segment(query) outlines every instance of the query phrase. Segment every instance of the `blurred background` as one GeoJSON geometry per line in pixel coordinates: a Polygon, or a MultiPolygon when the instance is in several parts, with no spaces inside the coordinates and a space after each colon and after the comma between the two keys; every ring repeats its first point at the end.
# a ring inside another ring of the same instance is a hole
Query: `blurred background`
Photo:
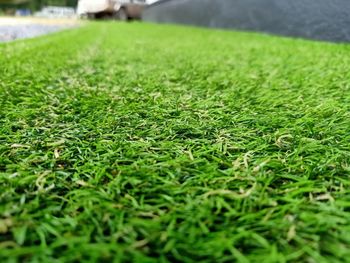
{"type": "Polygon", "coordinates": [[[77,25],[76,16],[76,8],[78,0],[0,0],[0,42],[5,42],[18,39],[33,37],[57,31],[69,27],[77,25]]]}
{"type": "Polygon", "coordinates": [[[273,34],[335,42],[350,42],[350,0],[229,0],[0,0],[0,42],[34,36],[57,30],[64,27],[78,25],[81,19],[102,19],[131,21],[136,20],[143,20],[148,22],[180,24],[214,28],[219,28],[261,32],[273,34]]]}
{"type": "Polygon", "coordinates": [[[0,0],[0,14],[10,16],[27,16],[37,13],[35,12],[40,12],[44,8],[50,6],[55,6],[63,8],[61,9],[67,8],[67,10],[75,10],[76,6],[77,6],[78,0],[0,0]]]}
{"type": "Polygon", "coordinates": [[[97,19],[120,20],[141,20],[144,9],[149,5],[158,0],[0,0],[0,42],[4,42],[19,39],[38,36],[69,27],[79,26],[81,19],[97,19]]]}
{"type": "MultiPolygon", "coordinates": [[[[25,16],[34,15],[48,7],[57,7],[57,16],[60,11],[62,16],[71,16],[72,10],[77,10],[79,0],[0,0],[0,15],[15,16],[25,16]]],[[[136,3],[140,2],[140,3],[144,2],[147,4],[151,4],[156,2],[159,0],[139,0],[131,1],[133,0],[126,1],[124,0],[118,1],[117,0],[113,2],[130,3],[136,3]]],[[[102,1],[88,0],[83,2],[104,2],[102,1]]],[[[54,12],[55,10],[51,11],[54,12]]]]}

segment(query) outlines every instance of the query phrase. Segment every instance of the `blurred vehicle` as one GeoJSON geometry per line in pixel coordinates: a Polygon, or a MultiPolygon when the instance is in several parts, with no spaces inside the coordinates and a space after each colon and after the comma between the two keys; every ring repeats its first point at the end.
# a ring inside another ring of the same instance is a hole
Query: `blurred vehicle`
{"type": "Polygon", "coordinates": [[[112,18],[120,20],[135,20],[133,19],[140,20],[142,17],[142,12],[144,8],[146,0],[79,0],[78,4],[77,11],[78,16],[85,17],[93,19],[106,18],[112,18]]]}
{"type": "Polygon", "coordinates": [[[49,18],[72,18],[76,16],[75,8],[69,7],[52,6],[42,7],[41,11],[35,13],[34,16],[38,17],[49,18]]]}

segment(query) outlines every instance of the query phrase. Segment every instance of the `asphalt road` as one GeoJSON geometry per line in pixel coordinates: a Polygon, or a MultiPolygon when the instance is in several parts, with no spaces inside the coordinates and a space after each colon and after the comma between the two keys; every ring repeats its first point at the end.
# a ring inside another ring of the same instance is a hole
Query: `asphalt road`
{"type": "Polygon", "coordinates": [[[218,28],[229,28],[247,31],[255,31],[295,37],[301,37],[305,38],[335,42],[350,42],[350,0],[162,0],[146,9],[142,17],[146,21],[168,23],[176,23],[218,28]]]}

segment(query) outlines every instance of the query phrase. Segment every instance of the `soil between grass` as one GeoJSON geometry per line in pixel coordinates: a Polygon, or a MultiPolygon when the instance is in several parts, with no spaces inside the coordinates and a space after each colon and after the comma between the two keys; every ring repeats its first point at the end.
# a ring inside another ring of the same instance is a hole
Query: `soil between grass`
{"type": "Polygon", "coordinates": [[[350,110],[350,47],[248,33],[229,32],[185,27],[133,23],[128,24],[103,22],[34,39],[0,45],[0,262],[131,262],[344,262],[350,257],[350,110]]]}

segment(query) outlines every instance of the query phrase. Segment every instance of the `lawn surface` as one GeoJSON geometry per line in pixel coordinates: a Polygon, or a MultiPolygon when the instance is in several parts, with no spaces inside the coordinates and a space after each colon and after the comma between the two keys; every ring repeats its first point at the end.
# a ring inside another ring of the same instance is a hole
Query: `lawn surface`
{"type": "Polygon", "coordinates": [[[39,38],[0,45],[0,262],[229,262],[346,262],[350,256],[350,46],[321,43],[254,34],[146,24],[93,23],[83,27],[39,38]]]}

